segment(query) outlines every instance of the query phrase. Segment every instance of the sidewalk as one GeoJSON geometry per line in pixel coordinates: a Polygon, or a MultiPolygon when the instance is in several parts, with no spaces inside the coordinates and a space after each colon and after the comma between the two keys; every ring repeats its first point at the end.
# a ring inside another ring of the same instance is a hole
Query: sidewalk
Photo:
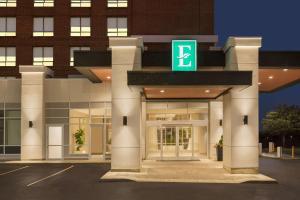
{"type": "Polygon", "coordinates": [[[253,182],[270,183],[276,183],[276,180],[266,176],[262,174],[232,174],[226,171],[223,167],[223,163],[209,160],[203,160],[199,161],[144,161],[142,164],[142,169],[140,173],[134,172],[109,172],[101,177],[101,181],[107,182],[111,181],[122,180],[129,180],[139,182],[165,182],[198,183],[249,183],[253,182]]]}
{"type": "Polygon", "coordinates": [[[300,159],[300,157],[298,156],[294,156],[296,157],[292,158],[292,156],[288,154],[282,154],[282,157],[281,158],[277,157],[277,152],[273,152],[271,153],[262,153],[261,156],[264,157],[272,158],[277,159],[287,159],[294,160],[294,159],[296,160],[300,159]]]}

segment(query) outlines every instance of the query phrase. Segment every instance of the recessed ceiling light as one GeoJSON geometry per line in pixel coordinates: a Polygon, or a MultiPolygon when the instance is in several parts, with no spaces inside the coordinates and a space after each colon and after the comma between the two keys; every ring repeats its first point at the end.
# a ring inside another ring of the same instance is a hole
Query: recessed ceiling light
{"type": "Polygon", "coordinates": [[[270,80],[274,78],[274,76],[270,76],[268,77],[270,80]]]}
{"type": "Polygon", "coordinates": [[[287,69],[283,69],[284,72],[287,72],[289,70],[287,69]]]}
{"type": "Polygon", "coordinates": [[[160,90],[160,93],[165,93],[165,90],[160,90]]]}
{"type": "Polygon", "coordinates": [[[210,90],[205,90],[205,93],[210,93],[210,90]]]}
{"type": "Polygon", "coordinates": [[[111,79],[111,76],[109,76],[105,77],[109,80],[111,79]]]}

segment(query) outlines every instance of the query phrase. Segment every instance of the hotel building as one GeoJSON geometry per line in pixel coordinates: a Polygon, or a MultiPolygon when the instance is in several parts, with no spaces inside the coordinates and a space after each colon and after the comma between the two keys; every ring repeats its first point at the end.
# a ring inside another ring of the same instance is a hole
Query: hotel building
{"type": "Polygon", "coordinates": [[[0,0],[0,158],[5,159],[38,160],[49,159],[111,159],[111,169],[118,171],[140,171],[142,160],[187,160],[216,159],[215,145],[223,135],[223,167],[233,173],[257,173],[259,165],[258,128],[258,102],[259,92],[272,92],[300,81],[300,52],[287,52],[261,51],[262,37],[230,37],[224,47],[217,47],[218,37],[214,32],[214,0],[208,0],[166,0],[162,1],[154,0],[0,0]]]}

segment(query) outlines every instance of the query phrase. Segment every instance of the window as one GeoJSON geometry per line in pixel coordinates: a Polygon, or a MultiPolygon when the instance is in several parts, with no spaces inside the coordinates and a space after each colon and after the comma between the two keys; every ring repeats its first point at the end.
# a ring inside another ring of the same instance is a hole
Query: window
{"type": "Polygon", "coordinates": [[[34,7],[53,7],[54,5],[54,0],[34,0],[34,7]]]}
{"type": "Polygon", "coordinates": [[[21,117],[20,104],[5,103],[5,106],[1,105],[0,114],[0,154],[20,154],[21,126],[21,117]]]}
{"type": "Polygon", "coordinates": [[[14,47],[0,47],[0,65],[1,67],[5,66],[3,67],[8,67],[12,66],[12,67],[16,66],[16,48],[14,47]]]}
{"type": "Polygon", "coordinates": [[[42,18],[44,17],[37,17],[39,18],[34,18],[34,25],[33,36],[37,36],[35,37],[42,36],[52,36],[54,35],[53,30],[53,19],[52,17],[48,17],[42,18]]]}
{"type": "Polygon", "coordinates": [[[109,7],[128,7],[128,0],[108,0],[107,5],[109,7]]]}
{"type": "MultiPolygon", "coordinates": [[[[45,107],[45,116],[46,124],[56,125],[59,124],[64,124],[64,158],[85,158],[92,154],[97,155],[103,154],[110,155],[112,138],[111,137],[112,133],[111,118],[111,102],[74,102],[69,101],[65,102],[46,102],[45,107]]],[[[68,100],[72,100],[71,96],[68,100]]],[[[0,138],[0,146],[1,144],[1,136],[0,138]]]]}
{"type": "Polygon", "coordinates": [[[90,47],[71,47],[70,50],[70,66],[74,66],[74,51],[89,51],[90,49],[90,47]]]}
{"type": "Polygon", "coordinates": [[[75,18],[71,18],[71,36],[91,36],[90,19],[91,18],[85,17],[73,17],[75,18]]]}
{"type": "Polygon", "coordinates": [[[33,50],[33,65],[34,65],[41,66],[39,65],[48,66],[53,66],[53,47],[34,47],[33,50]]]}
{"type": "Polygon", "coordinates": [[[18,0],[0,0],[0,7],[16,7],[16,1],[18,0]]]}
{"type": "Polygon", "coordinates": [[[0,36],[16,36],[16,18],[12,17],[0,17],[0,36]]]}
{"type": "Polygon", "coordinates": [[[71,7],[91,7],[91,0],[71,0],[71,7]]]}
{"type": "Polygon", "coordinates": [[[118,36],[122,37],[123,36],[127,36],[128,33],[127,28],[127,18],[108,18],[107,21],[107,36],[118,36]]]}
{"type": "Polygon", "coordinates": [[[203,120],[207,119],[207,110],[208,104],[206,103],[196,103],[192,102],[190,103],[151,103],[147,104],[147,120],[150,121],[162,121],[193,120],[203,120]]]}
{"type": "Polygon", "coordinates": [[[69,127],[70,133],[70,139],[71,151],[76,154],[84,154],[89,152],[89,144],[88,146],[89,136],[89,109],[79,108],[81,109],[75,109],[71,108],[70,111],[70,117],[69,121],[70,129],[69,127]],[[76,136],[80,134],[81,141],[79,143],[78,140],[78,136],[76,136]]]}

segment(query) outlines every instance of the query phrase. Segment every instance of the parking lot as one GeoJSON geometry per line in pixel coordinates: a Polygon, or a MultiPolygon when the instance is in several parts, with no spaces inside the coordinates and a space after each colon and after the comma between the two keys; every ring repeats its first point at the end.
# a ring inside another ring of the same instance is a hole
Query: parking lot
{"type": "Polygon", "coordinates": [[[65,200],[90,199],[120,199],[124,200],[171,199],[240,199],[299,199],[300,169],[300,160],[279,160],[263,158],[261,160],[261,172],[278,180],[278,184],[198,184],[176,183],[141,183],[125,181],[105,182],[100,182],[99,178],[109,170],[109,164],[0,164],[0,185],[1,199],[9,200],[10,199],[27,200],[43,199],[56,200],[61,199],[65,200]]]}

